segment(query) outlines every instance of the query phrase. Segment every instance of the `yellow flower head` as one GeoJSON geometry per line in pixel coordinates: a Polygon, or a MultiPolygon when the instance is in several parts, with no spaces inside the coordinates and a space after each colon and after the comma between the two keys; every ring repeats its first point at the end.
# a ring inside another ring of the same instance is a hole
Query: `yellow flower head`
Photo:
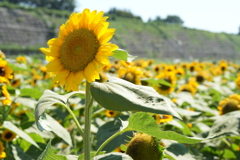
{"type": "Polygon", "coordinates": [[[113,51],[119,47],[116,45],[108,42],[112,37],[116,29],[108,28],[110,22],[106,22],[107,17],[103,17],[104,11],[98,12],[95,10],[91,12],[89,9],[84,9],[82,13],[72,13],[69,18],[67,22],[60,27],[58,38],[54,38],[48,41],[49,48],[39,48],[45,54],[48,61],[51,61],[46,65],[47,69],[47,72],[52,72],[55,76],[53,81],[65,86],[65,90],[69,91],[74,90],[78,90],[78,86],[84,78],[90,83],[94,81],[99,78],[99,74],[101,67],[111,62],[107,57],[113,55],[113,51]]]}
{"type": "Polygon", "coordinates": [[[173,117],[174,116],[168,115],[163,115],[156,114],[154,115],[154,119],[155,119],[157,124],[164,123],[168,123],[166,122],[172,121],[173,117]]]}
{"type": "Polygon", "coordinates": [[[176,77],[174,73],[175,72],[161,72],[160,74],[156,76],[157,79],[161,79],[169,83],[171,86],[163,84],[159,84],[158,86],[154,85],[154,87],[158,93],[165,95],[169,94],[174,91],[174,87],[176,79],[176,77]]]}
{"type": "Polygon", "coordinates": [[[7,65],[8,62],[0,58],[0,83],[8,83],[9,85],[9,79],[12,79],[13,75],[12,77],[13,70],[9,67],[7,65]]]}
{"type": "Polygon", "coordinates": [[[196,95],[195,94],[197,90],[198,89],[193,86],[194,85],[188,84],[184,84],[182,85],[181,85],[177,92],[177,93],[182,92],[188,92],[192,94],[192,95],[196,95]]]}
{"type": "Polygon", "coordinates": [[[240,95],[236,94],[232,95],[229,96],[229,97],[225,99],[220,102],[219,101],[219,105],[218,107],[219,113],[220,115],[224,115],[225,114],[233,111],[240,110],[240,95]]]}
{"type": "Polygon", "coordinates": [[[2,159],[6,157],[6,153],[4,152],[5,148],[3,145],[3,144],[0,140],[0,159],[2,159]]]}
{"type": "Polygon", "coordinates": [[[2,105],[10,105],[12,101],[11,100],[10,94],[9,93],[7,89],[6,90],[6,85],[3,85],[2,88],[1,92],[0,93],[1,93],[0,96],[2,96],[6,98],[2,100],[1,99],[2,105]]]}
{"type": "Polygon", "coordinates": [[[19,56],[16,58],[16,62],[19,63],[25,63],[26,65],[27,61],[26,58],[23,56],[19,56]]]}
{"type": "Polygon", "coordinates": [[[121,67],[118,71],[118,77],[125,80],[130,82],[134,84],[140,85],[141,83],[141,79],[140,79],[143,74],[139,67],[134,66],[130,66],[126,68],[121,67]]]}
{"type": "Polygon", "coordinates": [[[16,136],[17,135],[13,132],[9,130],[4,130],[2,134],[1,139],[5,141],[12,141],[16,136]]]}
{"type": "Polygon", "coordinates": [[[110,110],[106,110],[106,116],[112,118],[116,117],[118,113],[115,111],[110,110]]]}

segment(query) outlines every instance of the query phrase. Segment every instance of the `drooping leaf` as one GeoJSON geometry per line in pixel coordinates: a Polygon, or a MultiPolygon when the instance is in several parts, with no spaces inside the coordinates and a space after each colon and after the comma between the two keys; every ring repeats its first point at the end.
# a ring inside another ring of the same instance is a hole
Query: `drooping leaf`
{"type": "Polygon", "coordinates": [[[112,52],[115,53],[111,56],[115,58],[116,58],[129,62],[133,61],[137,56],[133,56],[128,54],[128,52],[122,49],[118,49],[112,52]]]}
{"type": "Polygon", "coordinates": [[[52,131],[64,140],[71,146],[72,144],[70,133],[66,131],[66,129],[60,125],[57,121],[45,113],[45,111],[46,109],[54,104],[59,104],[65,106],[66,106],[68,98],[74,95],[75,94],[79,94],[79,93],[83,94],[85,92],[80,91],[76,92],[72,92],[65,95],[59,95],[56,93],[49,90],[46,90],[42,96],[39,100],[36,107],[35,114],[36,121],[38,129],[41,131],[45,130],[50,131],[52,131]]]}
{"type": "Polygon", "coordinates": [[[122,79],[113,77],[115,78],[112,78],[108,81],[104,83],[100,83],[96,82],[91,83],[91,87],[90,90],[94,99],[103,107],[110,110],[121,111],[142,111],[155,113],[162,114],[171,115],[179,119],[181,119],[177,112],[173,110],[173,109],[170,105],[165,99],[165,97],[156,92],[152,87],[136,85],[122,79]]]}
{"type": "Polygon", "coordinates": [[[72,92],[66,95],[60,95],[56,93],[49,90],[45,90],[44,93],[40,99],[38,100],[35,111],[35,116],[37,124],[37,128],[38,127],[40,131],[47,130],[52,130],[49,127],[44,124],[41,123],[42,121],[45,122],[46,118],[45,110],[49,107],[55,104],[66,105],[68,98],[74,95],[75,94],[84,94],[84,92],[80,91],[76,92],[72,92]],[[45,127],[47,128],[44,128],[45,127]]]}
{"type": "Polygon", "coordinates": [[[40,154],[37,160],[69,160],[64,156],[60,155],[56,155],[54,152],[54,151],[51,146],[51,139],[48,143],[48,144],[45,149],[42,153],[41,156],[40,154]]]}
{"type": "Polygon", "coordinates": [[[152,117],[148,114],[143,112],[139,112],[130,116],[128,126],[123,130],[133,130],[151,135],[160,139],[165,139],[174,140],[180,143],[185,143],[192,144],[197,143],[203,140],[205,140],[204,139],[193,137],[188,137],[177,133],[172,131],[161,131],[158,126],[153,117],[152,117]]]}
{"type": "Polygon", "coordinates": [[[129,155],[122,153],[114,152],[110,152],[112,153],[109,153],[101,155],[96,156],[91,160],[133,160],[129,155]]]}
{"type": "Polygon", "coordinates": [[[4,121],[3,125],[2,126],[7,129],[10,130],[21,137],[22,138],[38,148],[39,148],[39,147],[35,141],[26,133],[21,130],[16,126],[12,123],[8,121],[4,121]]]}
{"type": "Polygon", "coordinates": [[[216,119],[209,132],[208,137],[209,138],[213,138],[225,136],[230,135],[238,135],[239,137],[240,131],[240,111],[233,111],[235,112],[230,112],[221,116],[220,116],[216,119]]]}

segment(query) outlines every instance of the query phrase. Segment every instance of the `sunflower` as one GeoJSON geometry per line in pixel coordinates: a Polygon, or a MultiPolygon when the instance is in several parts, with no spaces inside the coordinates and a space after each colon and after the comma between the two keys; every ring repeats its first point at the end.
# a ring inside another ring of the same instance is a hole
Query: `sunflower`
{"type": "Polygon", "coordinates": [[[6,85],[3,85],[2,88],[1,93],[0,91],[1,95],[2,96],[6,98],[2,100],[1,99],[2,105],[10,105],[12,103],[9,92],[8,91],[6,88],[6,85]]]}
{"type": "Polygon", "coordinates": [[[12,75],[13,72],[11,68],[7,66],[7,64],[8,62],[0,58],[0,83],[8,83],[9,85],[10,81],[9,83],[9,79],[12,79],[13,76],[12,75]]]}
{"type": "Polygon", "coordinates": [[[113,51],[119,47],[116,45],[108,42],[112,37],[116,29],[108,28],[110,22],[106,22],[107,17],[103,17],[104,11],[98,12],[95,10],[91,12],[89,9],[84,9],[82,13],[72,13],[69,18],[67,22],[60,27],[58,38],[54,38],[48,41],[49,48],[39,48],[46,56],[46,60],[51,61],[46,65],[47,69],[47,72],[53,72],[54,77],[53,82],[57,82],[61,85],[65,85],[65,90],[69,91],[74,90],[78,90],[78,86],[84,78],[90,83],[94,81],[99,78],[99,74],[101,67],[111,62],[107,57],[113,55],[113,51]]]}
{"type": "Polygon", "coordinates": [[[158,93],[165,95],[169,94],[174,91],[174,87],[176,79],[176,77],[174,73],[172,72],[161,72],[160,74],[156,76],[156,79],[161,79],[169,83],[171,86],[163,84],[160,84],[156,86],[156,85],[153,86],[156,90],[158,93]]]}
{"type": "Polygon", "coordinates": [[[106,116],[112,118],[113,118],[117,116],[117,112],[115,111],[110,110],[106,110],[106,116]]]}
{"type": "Polygon", "coordinates": [[[27,61],[26,58],[23,56],[19,56],[16,58],[16,62],[19,63],[25,63],[26,65],[27,61]]]}
{"type": "Polygon", "coordinates": [[[218,107],[219,113],[220,115],[224,115],[225,114],[233,111],[240,110],[240,95],[236,94],[232,95],[229,96],[229,97],[225,99],[220,102],[219,101],[219,105],[218,107]]]}
{"type": "Polygon", "coordinates": [[[240,74],[239,74],[235,81],[236,85],[237,88],[240,89],[240,74]]]}
{"type": "Polygon", "coordinates": [[[5,141],[9,141],[8,142],[13,140],[16,136],[17,135],[13,132],[9,130],[4,130],[2,134],[1,139],[5,141]]]}
{"type": "Polygon", "coordinates": [[[219,64],[219,67],[223,74],[227,69],[228,67],[227,61],[225,60],[221,60],[219,64]]]}
{"type": "Polygon", "coordinates": [[[118,77],[125,80],[137,85],[140,85],[141,83],[141,79],[140,79],[143,74],[143,73],[140,69],[139,67],[133,66],[128,66],[127,68],[121,67],[118,72],[118,77]]]}
{"type": "Polygon", "coordinates": [[[153,116],[156,121],[157,124],[164,123],[168,123],[166,122],[172,121],[173,117],[174,116],[168,115],[162,115],[156,114],[153,116]]]}
{"type": "Polygon", "coordinates": [[[5,148],[3,145],[3,144],[0,140],[0,159],[2,159],[6,157],[6,153],[4,152],[5,148]]]}
{"type": "Polygon", "coordinates": [[[184,84],[182,85],[181,85],[179,89],[178,88],[177,93],[182,92],[188,92],[192,94],[193,95],[195,95],[196,91],[197,91],[195,87],[193,85],[189,84],[184,84]]]}
{"type": "Polygon", "coordinates": [[[175,73],[178,79],[179,79],[186,74],[185,73],[185,72],[183,68],[179,67],[175,70],[175,73]]]}
{"type": "Polygon", "coordinates": [[[208,77],[207,76],[207,72],[203,71],[198,71],[195,76],[197,82],[199,83],[203,83],[208,77]]]}

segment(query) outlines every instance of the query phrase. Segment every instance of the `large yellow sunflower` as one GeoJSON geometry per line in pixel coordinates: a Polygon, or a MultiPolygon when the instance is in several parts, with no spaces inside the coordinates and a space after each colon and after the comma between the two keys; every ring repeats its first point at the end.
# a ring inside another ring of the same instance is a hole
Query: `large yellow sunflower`
{"type": "Polygon", "coordinates": [[[104,11],[98,12],[95,10],[91,12],[89,9],[84,9],[82,13],[72,13],[69,18],[67,22],[60,27],[58,38],[54,38],[48,41],[49,48],[39,48],[46,56],[46,60],[50,61],[46,66],[48,72],[52,72],[55,76],[52,82],[57,82],[62,85],[64,85],[67,91],[78,90],[78,86],[84,78],[90,83],[100,78],[99,77],[100,68],[109,63],[110,63],[108,56],[114,55],[112,51],[116,50],[118,46],[114,44],[108,42],[112,37],[116,29],[108,28],[110,22],[106,22],[107,17],[103,17],[104,11]]]}

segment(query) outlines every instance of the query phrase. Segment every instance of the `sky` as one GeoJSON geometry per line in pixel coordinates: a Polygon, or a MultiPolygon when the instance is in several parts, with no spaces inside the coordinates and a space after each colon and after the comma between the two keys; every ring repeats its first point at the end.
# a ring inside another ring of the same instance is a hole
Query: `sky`
{"type": "Polygon", "coordinates": [[[141,0],[80,0],[76,0],[76,12],[81,12],[83,9],[88,8],[92,11],[94,10],[108,12],[112,8],[114,8],[129,11],[133,14],[142,17],[143,21],[147,22],[149,18],[154,19],[158,16],[164,19],[169,15],[176,15],[180,17],[184,22],[183,26],[196,29],[219,33],[219,32],[223,32],[231,34],[238,34],[240,25],[240,0],[141,0]]]}

